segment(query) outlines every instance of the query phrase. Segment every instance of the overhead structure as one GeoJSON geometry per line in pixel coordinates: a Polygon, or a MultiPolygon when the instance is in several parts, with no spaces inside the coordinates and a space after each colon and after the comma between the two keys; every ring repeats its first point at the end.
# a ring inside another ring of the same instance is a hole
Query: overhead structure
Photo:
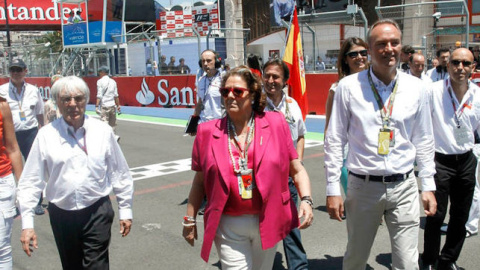
{"type": "Polygon", "coordinates": [[[75,48],[112,47],[120,43],[124,43],[125,25],[124,27],[125,5],[126,0],[57,0],[61,5],[61,10],[63,10],[63,4],[76,4],[79,6],[73,9],[74,13],[73,18],[68,18],[72,15],[65,14],[62,24],[63,42],[64,48],[75,48]]]}

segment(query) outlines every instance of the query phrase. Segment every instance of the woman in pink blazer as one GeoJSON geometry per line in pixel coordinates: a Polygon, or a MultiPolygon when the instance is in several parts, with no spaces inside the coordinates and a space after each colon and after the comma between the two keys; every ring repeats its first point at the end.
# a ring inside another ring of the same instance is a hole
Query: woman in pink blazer
{"type": "Polygon", "coordinates": [[[205,194],[208,200],[204,217],[205,234],[201,253],[201,257],[208,262],[211,247],[214,241],[224,270],[240,266],[246,269],[272,269],[277,243],[285,237],[293,227],[306,228],[311,224],[313,219],[311,191],[309,178],[294,149],[288,126],[280,112],[263,112],[265,101],[260,80],[247,66],[241,66],[232,70],[224,76],[220,91],[224,99],[227,116],[221,119],[210,121],[199,125],[192,153],[192,169],[196,172],[188,199],[187,212],[183,222],[184,227],[183,236],[193,246],[196,236],[196,222],[195,218],[205,194]],[[290,195],[288,184],[288,175],[293,178],[302,200],[298,213],[290,195]],[[299,226],[299,217],[304,219],[299,226]]]}

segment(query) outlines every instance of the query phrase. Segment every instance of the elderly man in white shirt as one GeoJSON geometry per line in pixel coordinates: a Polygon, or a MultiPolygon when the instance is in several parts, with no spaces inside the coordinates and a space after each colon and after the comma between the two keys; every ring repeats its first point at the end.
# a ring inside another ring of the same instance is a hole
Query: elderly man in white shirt
{"type": "Polygon", "coordinates": [[[383,217],[388,228],[392,245],[392,269],[418,269],[418,240],[420,217],[417,182],[413,170],[414,161],[417,161],[422,187],[421,197],[426,215],[433,215],[437,209],[434,195],[435,185],[433,178],[434,172],[434,140],[427,93],[420,80],[397,70],[398,61],[401,48],[401,32],[399,26],[392,20],[381,20],[372,25],[367,37],[371,59],[371,68],[344,78],[338,83],[325,143],[325,163],[327,183],[327,210],[331,218],[342,222],[344,207],[340,189],[340,175],[343,162],[343,148],[348,141],[350,147],[346,162],[349,173],[348,191],[345,203],[348,237],[347,249],[343,261],[343,270],[365,269],[377,230],[383,217]]]}
{"type": "Polygon", "coordinates": [[[74,76],[58,79],[52,88],[52,97],[56,100],[62,117],[41,129],[36,138],[18,185],[18,200],[22,218],[22,233],[21,238],[22,246],[27,255],[31,256],[34,248],[38,248],[36,234],[34,230],[33,210],[42,191],[46,188],[50,221],[62,264],[63,269],[108,269],[108,250],[114,213],[109,195],[113,191],[118,201],[121,236],[129,235],[132,222],[132,209],[133,183],[127,163],[110,127],[103,122],[85,115],[86,104],[89,99],[89,88],[83,80],[74,76]]]}
{"type": "Polygon", "coordinates": [[[432,118],[435,140],[435,161],[436,167],[435,182],[437,188],[435,194],[438,205],[436,214],[426,219],[424,238],[424,252],[422,256],[423,269],[434,269],[435,263],[438,270],[451,269],[459,269],[456,263],[461,251],[466,235],[466,230],[465,226],[469,216],[469,212],[473,197],[476,179],[475,175],[476,171],[477,159],[472,151],[475,141],[473,132],[480,130],[480,88],[468,80],[474,67],[473,55],[467,48],[460,48],[453,51],[448,64],[449,78],[431,85],[432,107],[432,118]],[[450,200],[450,217],[446,237],[446,241],[441,251],[441,233],[440,229],[446,216],[449,198],[450,200]]]}
{"type": "Polygon", "coordinates": [[[431,83],[432,81],[430,77],[426,75],[424,71],[425,67],[425,57],[420,53],[415,53],[410,57],[409,62],[409,66],[410,68],[406,73],[416,77],[427,83],[431,83]]]}

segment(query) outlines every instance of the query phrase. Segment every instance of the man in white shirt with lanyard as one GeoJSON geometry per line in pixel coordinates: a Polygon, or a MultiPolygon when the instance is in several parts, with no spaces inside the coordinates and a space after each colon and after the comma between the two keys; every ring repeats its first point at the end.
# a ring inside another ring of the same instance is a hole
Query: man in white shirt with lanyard
{"type": "Polygon", "coordinates": [[[480,128],[480,88],[468,80],[474,67],[473,55],[467,48],[460,48],[453,51],[448,64],[449,77],[444,80],[431,85],[432,107],[432,118],[435,140],[435,161],[436,167],[435,182],[437,188],[435,194],[438,205],[436,214],[426,219],[424,238],[424,252],[422,256],[423,269],[434,269],[434,265],[438,263],[436,270],[448,269],[458,269],[456,262],[460,254],[466,235],[465,225],[468,219],[476,181],[475,174],[477,162],[476,158],[472,151],[474,144],[474,131],[480,128]],[[440,229],[447,213],[447,207],[450,198],[450,217],[444,246],[440,251],[441,235],[440,229]]]}
{"type": "Polygon", "coordinates": [[[436,212],[434,173],[434,140],[427,92],[420,80],[397,70],[402,35],[398,24],[390,20],[381,20],[371,26],[367,38],[371,60],[370,69],[346,77],[339,82],[335,95],[332,112],[325,141],[325,164],[327,184],[327,210],[331,218],[340,221],[344,213],[344,203],[341,196],[340,179],[344,146],[348,141],[349,147],[346,163],[349,172],[348,189],[345,204],[348,239],[347,249],[343,261],[343,270],[354,270],[365,269],[377,230],[383,218],[388,229],[392,246],[392,269],[418,269],[418,240],[420,217],[419,197],[417,183],[413,170],[414,161],[417,161],[422,189],[421,197],[426,215],[432,215],[436,212]]]}
{"type": "Polygon", "coordinates": [[[34,248],[38,248],[32,210],[44,188],[49,202],[48,210],[53,233],[62,264],[63,269],[109,269],[108,248],[111,236],[111,227],[115,215],[109,195],[113,191],[117,199],[120,224],[120,234],[124,237],[129,234],[132,222],[133,181],[130,174],[128,165],[111,128],[103,122],[85,115],[86,105],[89,99],[89,88],[81,78],[70,76],[59,79],[52,87],[52,96],[56,101],[62,116],[39,131],[19,181],[17,197],[22,217],[22,232],[21,239],[23,250],[30,257],[34,248]]]}
{"type": "MultiPolygon", "coordinates": [[[[14,59],[9,67],[10,82],[0,86],[0,91],[7,93],[7,101],[11,109],[14,125],[16,137],[22,154],[25,160],[27,160],[31,147],[39,129],[44,125],[44,102],[37,87],[24,81],[28,70],[26,64],[20,59],[14,59]]],[[[41,196],[34,212],[38,215],[44,214],[44,210],[41,205],[42,201],[41,196]]]]}
{"type": "Polygon", "coordinates": [[[203,74],[198,78],[196,83],[197,89],[197,103],[195,108],[194,115],[200,116],[199,123],[201,123],[220,118],[223,116],[224,110],[222,107],[222,98],[219,91],[221,84],[221,73],[219,70],[221,63],[215,51],[211,50],[206,50],[202,52],[199,62],[199,64],[203,71],[203,74]]]}
{"type": "Polygon", "coordinates": [[[115,81],[109,77],[109,68],[106,66],[101,66],[98,70],[99,76],[101,77],[97,82],[97,97],[96,104],[97,112],[100,116],[101,120],[108,123],[113,129],[115,132],[116,122],[116,113],[121,111],[119,101],[119,97],[118,92],[117,85],[115,81]]]}
{"type": "Polygon", "coordinates": [[[437,58],[438,62],[439,62],[437,66],[427,71],[427,76],[429,76],[433,82],[435,82],[443,80],[447,78],[448,76],[447,66],[448,60],[450,56],[450,50],[447,48],[440,48],[436,53],[437,58]]]}
{"type": "MultiPolygon", "coordinates": [[[[267,105],[264,111],[276,111],[280,112],[284,115],[286,120],[289,125],[292,139],[300,160],[303,165],[303,157],[305,140],[306,128],[301,111],[296,101],[292,98],[287,96],[283,90],[289,77],[289,71],[288,67],[281,59],[275,58],[264,64],[263,71],[263,77],[266,95],[267,95],[267,105]]],[[[287,261],[288,269],[299,270],[308,269],[308,260],[301,239],[301,234],[299,229],[295,227],[283,241],[284,250],[287,261]]],[[[298,201],[298,193],[291,177],[289,177],[289,182],[290,194],[296,205],[298,201]]],[[[309,195],[300,199],[307,201],[312,199],[309,195]]]]}

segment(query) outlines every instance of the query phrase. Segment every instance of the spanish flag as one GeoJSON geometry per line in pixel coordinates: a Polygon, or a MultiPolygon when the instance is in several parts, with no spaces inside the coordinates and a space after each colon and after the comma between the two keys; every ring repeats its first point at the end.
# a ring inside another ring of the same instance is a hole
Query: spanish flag
{"type": "Polygon", "coordinates": [[[308,107],[306,91],[305,68],[301,38],[296,9],[293,10],[293,17],[289,32],[283,60],[289,68],[290,72],[290,77],[287,83],[289,86],[289,95],[297,101],[302,112],[304,121],[308,112],[308,107]]]}

